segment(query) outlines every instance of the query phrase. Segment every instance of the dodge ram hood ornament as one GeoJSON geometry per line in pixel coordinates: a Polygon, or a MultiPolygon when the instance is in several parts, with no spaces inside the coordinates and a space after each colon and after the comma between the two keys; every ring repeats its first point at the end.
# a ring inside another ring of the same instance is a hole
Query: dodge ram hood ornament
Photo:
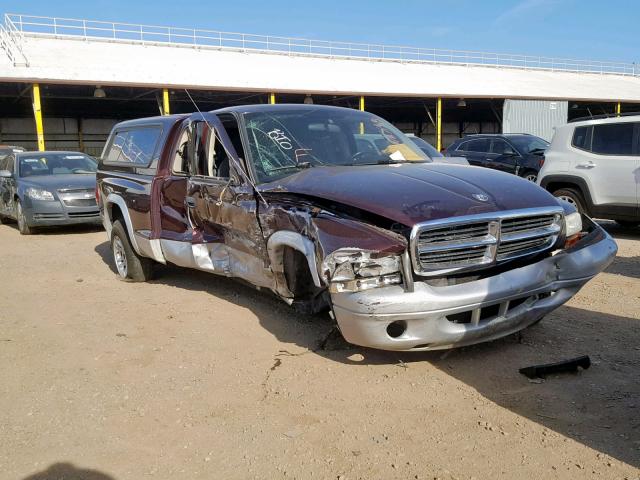
{"type": "Polygon", "coordinates": [[[472,193],[472,197],[479,201],[483,202],[487,202],[489,200],[489,196],[485,194],[477,193],[473,194],[472,193]]]}

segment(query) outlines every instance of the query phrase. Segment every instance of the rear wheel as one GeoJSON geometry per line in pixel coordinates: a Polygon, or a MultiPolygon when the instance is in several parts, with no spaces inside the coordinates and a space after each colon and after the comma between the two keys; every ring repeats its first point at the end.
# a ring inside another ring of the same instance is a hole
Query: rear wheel
{"type": "Polygon", "coordinates": [[[634,221],[620,220],[616,220],[616,223],[620,225],[621,227],[626,228],[634,228],[640,225],[640,221],[634,221]]]}
{"type": "Polygon", "coordinates": [[[18,227],[20,234],[25,235],[29,235],[33,233],[33,229],[29,225],[26,217],[24,213],[23,208],[19,199],[16,203],[16,216],[18,227]]]}
{"type": "Polygon", "coordinates": [[[579,192],[573,189],[567,188],[563,188],[555,191],[553,193],[554,196],[569,203],[575,207],[579,213],[583,214],[587,212],[585,212],[585,204],[584,200],[579,192]]]}
{"type": "Polygon", "coordinates": [[[136,282],[143,282],[151,279],[153,272],[153,261],[147,258],[141,257],[134,251],[132,247],[125,229],[120,220],[116,220],[113,224],[111,236],[111,244],[114,261],[118,275],[124,280],[136,282]]]}

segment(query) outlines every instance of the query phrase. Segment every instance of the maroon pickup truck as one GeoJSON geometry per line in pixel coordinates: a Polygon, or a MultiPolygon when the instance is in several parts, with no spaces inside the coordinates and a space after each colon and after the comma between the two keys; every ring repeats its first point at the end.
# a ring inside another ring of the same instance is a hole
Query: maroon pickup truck
{"type": "Polygon", "coordinates": [[[261,105],[227,108],[212,112],[141,119],[117,123],[109,137],[98,169],[96,194],[119,276],[135,282],[152,278],[154,263],[168,263],[238,278],[270,291],[303,313],[330,312],[348,342],[388,350],[426,350],[456,347],[498,338],[528,327],[571,298],[590,279],[611,263],[618,247],[601,227],[536,185],[513,175],[475,167],[434,163],[401,132],[378,116],[356,110],[314,105],[261,105]]]}

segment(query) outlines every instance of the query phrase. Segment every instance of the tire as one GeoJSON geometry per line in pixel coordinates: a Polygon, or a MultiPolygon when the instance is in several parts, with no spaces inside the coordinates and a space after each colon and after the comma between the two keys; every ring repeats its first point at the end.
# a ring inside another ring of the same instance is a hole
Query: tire
{"type": "Polygon", "coordinates": [[[579,213],[584,214],[586,213],[584,200],[580,192],[570,188],[562,188],[553,192],[553,195],[558,198],[562,199],[575,206],[575,207],[579,213]]]}
{"type": "Polygon", "coordinates": [[[536,183],[538,175],[536,171],[534,170],[527,170],[523,172],[522,177],[523,178],[534,183],[536,183]]]}
{"type": "Polygon", "coordinates": [[[129,240],[127,232],[120,220],[116,220],[113,224],[111,235],[111,247],[117,273],[122,280],[134,282],[144,282],[152,279],[153,273],[153,260],[139,256],[133,249],[129,240]]]}
{"type": "Polygon", "coordinates": [[[634,228],[640,225],[640,221],[617,220],[616,220],[617,224],[624,228],[634,228]]]}
{"type": "Polygon", "coordinates": [[[24,214],[21,203],[18,199],[16,202],[16,218],[18,226],[18,229],[21,235],[30,235],[34,232],[31,226],[29,226],[28,222],[24,214]]]}

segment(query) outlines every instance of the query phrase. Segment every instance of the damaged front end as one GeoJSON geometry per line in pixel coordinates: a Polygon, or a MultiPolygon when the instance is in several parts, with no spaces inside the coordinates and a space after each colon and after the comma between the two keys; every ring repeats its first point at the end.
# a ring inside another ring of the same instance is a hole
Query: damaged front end
{"type": "Polygon", "coordinates": [[[401,255],[376,256],[376,252],[365,251],[353,248],[342,248],[330,254],[322,263],[325,277],[329,282],[329,291],[333,293],[356,292],[392,285],[402,284],[402,262],[401,255]]]}
{"type": "MultiPolygon", "coordinates": [[[[570,299],[588,281],[605,268],[613,259],[618,249],[614,241],[598,224],[583,216],[580,235],[568,242],[565,236],[559,237],[557,246],[547,253],[516,261],[501,268],[483,270],[464,275],[453,275],[441,278],[429,278],[417,275],[404,267],[408,255],[406,251],[399,258],[401,274],[411,275],[412,282],[405,276],[401,285],[382,285],[378,288],[369,290],[339,290],[332,285],[340,283],[340,278],[333,280],[330,287],[332,307],[342,334],[349,343],[389,350],[432,350],[458,347],[492,340],[514,333],[531,325],[570,299]]],[[[334,272],[346,271],[349,276],[352,271],[341,262],[334,272]]],[[[396,259],[383,262],[386,266],[396,268],[396,259]]],[[[353,265],[360,257],[351,258],[353,265]]]]}
{"type": "Polygon", "coordinates": [[[354,344],[388,350],[430,350],[457,347],[491,340],[525,329],[570,299],[583,285],[611,262],[617,250],[615,242],[603,229],[588,218],[558,206],[501,211],[432,220],[409,227],[378,218],[364,217],[367,212],[347,211],[306,198],[292,197],[285,202],[271,202],[260,216],[266,238],[277,293],[290,304],[305,306],[306,313],[330,308],[345,339],[354,344]],[[299,251],[297,262],[288,261],[283,249],[299,251]],[[305,276],[286,272],[313,272],[305,276]]]}

